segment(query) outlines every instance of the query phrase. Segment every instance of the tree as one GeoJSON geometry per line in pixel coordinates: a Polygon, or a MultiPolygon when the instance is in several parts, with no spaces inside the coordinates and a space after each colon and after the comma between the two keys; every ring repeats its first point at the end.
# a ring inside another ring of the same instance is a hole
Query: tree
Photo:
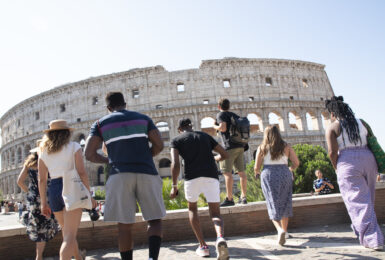
{"type": "Polygon", "coordinates": [[[315,170],[319,169],[323,173],[323,177],[327,177],[332,183],[335,187],[334,192],[338,192],[339,190],[336,179],[336,174],[324,148],[318,145],[300,144],[292,146],[297,155],[300,162],[300,166],[294,172],[295,176],[294,185],[294,193],[305,193],[309,192],[313,190],[313,182],[315,179],[315,170]]]}

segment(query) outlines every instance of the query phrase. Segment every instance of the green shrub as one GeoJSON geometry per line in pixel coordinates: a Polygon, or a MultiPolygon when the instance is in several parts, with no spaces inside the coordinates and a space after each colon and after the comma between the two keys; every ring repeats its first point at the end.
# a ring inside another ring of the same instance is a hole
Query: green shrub
{"type": "Polygon", "coordinates": [[[336,175],[332,165],[329,159],[325,149],[318,145],[298,144],[293,146],[293,150],[294,149],[300,162],[300,166],[294,171],[295,176],[294,185],[294,193],[305,193],[313,191],[313,182],[316,178],[314,173],[318,168],[323,173],[323,177],[327,177],[332,183],[335,187],[334,192],[338,192],[339,190],[336,179],[336,175]]]}
{"type": "MultiPolygon", "coordinates": [[[[246,197],[248,202],[261,201],[265,200],[263,195],[261,186],[260,179],[261,178],[257,179],[254,177],[254,165],[255,161],[253,160],[246,166],[247,184],[247,192],[246,197]]],[[[238,183],[238,188],[240,191],[240,183],[238,183]]]]}
{"type": "Polygon", "coordinates": [[[95,192],[94,197],[95,200],[105,200],[105,190],[102,190],[98,188],[95,192]]]}
{"type": "MultiPolygon", "coordinates": [[[[184,185],[184,181],[182,180],[178,182],[178,189],[179,195],[174,199],[170,199],[170,194],[172,187],[172,180],[169,178],[164,178],[163,181],[163,185],[162,192],[165,206],[167,210],[171,210],[188,208],[188,203],[186,199],[185,200],[184,185]]],[[[199,197],[197,204],[198,204],[198,207],[202,207],[207,206],[207,203],[202,194],[199,197]]]]}

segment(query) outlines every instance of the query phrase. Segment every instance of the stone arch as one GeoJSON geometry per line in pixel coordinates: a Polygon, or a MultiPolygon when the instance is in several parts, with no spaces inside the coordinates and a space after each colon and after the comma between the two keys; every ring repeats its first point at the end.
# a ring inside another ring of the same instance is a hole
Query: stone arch
{"type": "Polygon", "coordinates": [[[168,140],[170,139],[170,130],[168,122],[164,121],[159,121],[161,122],[156,123],[156,127],[157,127],[161,134],[162,139],[167,141],[168,140]]]}
{"type": "Polygon", "coordinates": [[[281,115],[278,111],[273,111],[268,114],[269,125],[275,125],[279,127],[280,131],[285,131],[284,126],[284,121],[281,115]]]}
{"type": "Polygon", "coordinates": [[[329,126],[330,122],[331,124],[330,117],[329,113],[325,111],[326,112],[322,112],[321,115],[321,120],[323,129],[327,130],[325,129],[329,126]]]}
{"type": "Polygon", "coordinates": [[[170,176],[171,172],[170,166],[171,168],[171,163],[170,159],[166,158],[161,158],[163,159],[160,159],[158,164],[159,170],[159,175],[162,177],[166,177],[170,176]]]}
{"type": "Polygon", "coordinates": [[[295,111],[289,111],[288,115],[289,125],[291,130],[297,130],[302,131],[303,129],[302,122],[300,114],[295,111]]]}
{"type": "Polygon", "coordinates": [[[256,113],[249,113],[247,116],[247,117],[250,122],[250,133],[254,134],[258,132],[262,132],[263,130],[263,126],[262,117],[260,116],[256,113]]]}
{"type": "Polygon", "coordinates": [[[307,126],[308,130],[319,130],[318,120],[315,113],[312,111],[307,111],[306,114],[306,118],[307,126]]]}
{"type": "Polygon", "coordinates": [[[11,149],[10,154],[11,152],[10,165],[11,165],[15,164],[15,153],[14,149],[11,149]]]}
{"type": "Polygon", "coordinates": [[[31,148],[32,147],[28,144],[24,146],[24,158],[25,158],[29,155],[31,148]]]}
{"type": "Polygon", "coordinates": [[[22,163],[23,159],[23,156],[21,147],[18,147],[17,150],[17,164],[18,164],[22,163]]]}
{"type": "Polygon", "coordinates": [[[99,166],[97,170],[97,182],[98,186],[103,185],[104,185],[104,179],[105,181],[104,174],[104,168],[103,166],[99,166]]]}
{"type": "Polygon", "coordinates": [[[212,136],[214,136],[216,135],[216,131],[213,127],[213,126],[215,123],[215,119],[214,119],[211,117],[204,117],[200,122],[201,131],[206,133],[212,136]]]}

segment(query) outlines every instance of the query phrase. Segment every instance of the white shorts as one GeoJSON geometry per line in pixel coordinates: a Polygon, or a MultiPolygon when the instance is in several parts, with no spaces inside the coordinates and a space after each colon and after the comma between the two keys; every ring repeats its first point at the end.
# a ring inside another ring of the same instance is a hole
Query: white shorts
{"type": "Polygon", "coordinates": [[[185,193],[185,197],[188,202],[197,202],[200,194],[203,193],[208,203],[219,203],[220,201],[220,187],[218,179],[207,177],[200,177],[191,180],[185,181],[184,186],[185,193]]]}

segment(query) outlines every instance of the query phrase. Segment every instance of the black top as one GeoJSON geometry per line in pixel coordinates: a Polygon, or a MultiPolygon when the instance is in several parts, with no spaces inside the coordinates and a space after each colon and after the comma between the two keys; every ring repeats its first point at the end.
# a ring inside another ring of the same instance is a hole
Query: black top
{"type": "Polygon", "coordinates": [[[230,141],[230,131],[231,121],[231,117],[233,117],[236,119],[240,117],[236,114],[232,112],[226,111],[223,112],[218,112],[216,120],[217,124],[219,124],[223,122],[226,122],[226,131],[224,132],[220,132],[226,150],[228,150],[236,148],[242,148],[245,146],[243,145],[238,143],[234,143],[230,141]]]}
{"type": "Polygon", "coordinates": [[[178,150],[185,163],[185,179],[188,180],[194,179],[200,177],[209,177],[218,179],[218,170],[214,158],[212,151],[218,144],[211,136],[203,132],[196,131],[192,132],[185,132],[174,138],[171,143],[171,148],[174,148],[178,150]]]}

